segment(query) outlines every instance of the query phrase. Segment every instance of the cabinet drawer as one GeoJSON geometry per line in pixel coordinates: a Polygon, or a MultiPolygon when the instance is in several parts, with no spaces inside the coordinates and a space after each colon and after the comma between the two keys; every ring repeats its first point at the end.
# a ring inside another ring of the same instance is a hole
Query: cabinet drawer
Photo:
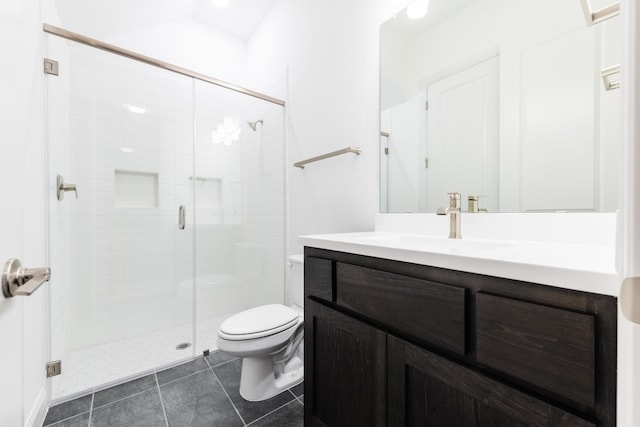
{"type": "Polygon", "coordinates": [[[595,381],[595,337],[594,316],[486,294],[478,293],[476,298],[477,318],[477,361],[481,364],[589,407],[594,407],[595,381]]]}
{"type": "Polygon", "coordinates": [[[318,297],[330,301],[334,301],[333,296],[333,268],[334,262],[331,260],[309,256],[304,259],[304,293],[305,297],[312,296],[318,297]]]}
{"type": "Polygon", "coordinates": [[[461,355],[465,354],[465,289],[368,268],[336,262],[336,296],[338,304],[391,327],[409,336],[461,355]]]}

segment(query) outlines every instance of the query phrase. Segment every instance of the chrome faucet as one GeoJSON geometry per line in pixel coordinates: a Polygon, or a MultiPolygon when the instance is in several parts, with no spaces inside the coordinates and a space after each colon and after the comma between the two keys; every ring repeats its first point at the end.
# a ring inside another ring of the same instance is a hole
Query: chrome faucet
{"type": "Polygon", "coordinates": [[[454,239],[461,239],[461,194],[456,192],[448,193],[450,199],[448,208],[439,208],[436,213],[439,215],[450,215],[450,229],[449,238],[454,239]]]}

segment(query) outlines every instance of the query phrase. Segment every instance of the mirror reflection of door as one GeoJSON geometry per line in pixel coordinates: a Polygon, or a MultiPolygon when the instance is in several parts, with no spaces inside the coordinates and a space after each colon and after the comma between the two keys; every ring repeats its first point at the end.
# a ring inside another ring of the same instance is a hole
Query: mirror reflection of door
{"type": "Polygon", "coordinates": [[[480,207],[491,212],[497,212],[499,204],[498,172],[499,120],[499,60],[497,56],[470,67],[450,74],[446,77],[429,84],[427,90],[427,130],[423,171],[421,181],[426,184],[424,191],[420,191],[420,210],[424,212],[435,212],[438,207],[446,206],[448,192],[460,192],[463,198],[463,210],[466,210],[466,200],[469,195],[485,196],[480,199],[480,207]]]}

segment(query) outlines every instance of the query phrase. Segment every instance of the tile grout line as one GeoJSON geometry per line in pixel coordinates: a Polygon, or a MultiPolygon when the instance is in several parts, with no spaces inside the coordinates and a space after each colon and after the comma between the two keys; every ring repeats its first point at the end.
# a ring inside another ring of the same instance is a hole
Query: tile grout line
{"type": "Polygon", "coordinates": [[[230,360],[225,361],[217,364],[215,365],[211,365],[211,363],[206,359],[208,358],[204,357],[205,360],[211,369],[212,369],[215,367],[217,367],[222,366],[235,361],[239,359],[237,357],[230,360]]]}
{"type": "MultiPolygon", "coordinates": [[[[52,423],[47,424],[43,424],[43,427],[56,427],[54,426],[70,419],[74,418],[89,412],[90,417],[93,404],[93,392],[91,392],[92,398],[89,410],[83,411],[56,421],[52,423]]],[[[48,407],[47,411],[53,408],[76,400],[81,399],[89,395],[90,394],[86,394],[77,398],[52,407],[48,407]]],[[[46,422],[46,416],[45,419],[46,422]]],[[[47,414],[48,416],[48,411],[47,414]]]]}
{"type": "Polygon", "coordinates": [[[84,411],[75,415],[56,421],[56,422],[44,425],[42,426],[45,427],[55,427],[62,424],[62,423],[74,418],[75,418],[87,413],[90,413],[90,411],[84,411]]]}
{"type": "MultiPolygon", "coordinates": [[[[230,397],[229,396],[224,386],[211,366],[205,356],[205,361],[210,367],[211,372],[213,373],[214,377],[219,384],[223,391],[225,395],[229,401],[239,417],[241,421],[245,427],[247,426],[247,424],[234,403],[230,397]]],[[[218,365],[215,366],[221,366],[222,364],[218,365]]]]}
{"type": "MultiPolygon", "coordinates": [[[[301,397],[294,394],[295,399],[301,404],[304,406],[304,402],[299,398],[301,397]]],[[[303,396],[302,394],[301,396],[303,396]]]]}
{"type": "Polygon", "coordinates": [[[249,424],[247,426],[254,424],[260,420],[261,420],[270,415],[275,413],[280,410],[289,405],[297,400],[294,395],[294,398],[288,402],[273,410],[265,414],[253,421],[249,424]]]}
{"type": "MultiPolygon", "coordinates": [[[[297,396],[292,390],[293,387],[292,387],[287,390],[294,396],[294,397],[298,402],[304,406],[304,402],[303,402],[300,400],[300,396],[297,396]]],[[[305,394],[303,393],[301,396],[302,396],[305,394]]],[[[294,386],[295,387],[298,385],[294,386]]]]}
{"type": "Polygon", "coordinates": [[[156,386],[149,388],[139,392],[134,393],[110,402],[105,403],[95,408],[99,409],[112,404],[120,402],[129,398],[143,394],[152,390],[156,386]]]}
{"type": "MultiPolygon", "coordinates": [[[[212,368],[205,368],[200,370],[199,370],[183,376],[179,378],[163,383],[162,386],[168,385],[184,379],[194,375],[198,374],[212,368]]],[[[159,383],[159,381],[157,381],[158,386],[160,386],[159,383]]]]}
{"type": "Polygon", "coordinates": [[[95,392],[93,392],[92,395],[90,408],[89,413],[88,427],[91,427],[92,421],[93,409],[95,398],[95,392]]]}
{"type": "Polygon", "coordinates": [[[161,392],[159,383],[156,372],[154,372],[154,376],[159,396],[162,409],[165,420],[166,426],[169,427],[168,419],[161,392]]]}

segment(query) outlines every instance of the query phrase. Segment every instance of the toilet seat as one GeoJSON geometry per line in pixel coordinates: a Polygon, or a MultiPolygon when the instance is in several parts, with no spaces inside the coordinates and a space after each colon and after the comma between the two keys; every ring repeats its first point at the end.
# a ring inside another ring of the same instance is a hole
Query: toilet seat
{"type": "Polygon", "coordinates": [[[237,314],[224,321],[220,327],[218,333],[221,338],[232,341],[240,341],[261,338],[279,333],[293,327],[299,323],[300,315],[297,311],[280,304],[271,304],[253,308],[237,314]]]}

